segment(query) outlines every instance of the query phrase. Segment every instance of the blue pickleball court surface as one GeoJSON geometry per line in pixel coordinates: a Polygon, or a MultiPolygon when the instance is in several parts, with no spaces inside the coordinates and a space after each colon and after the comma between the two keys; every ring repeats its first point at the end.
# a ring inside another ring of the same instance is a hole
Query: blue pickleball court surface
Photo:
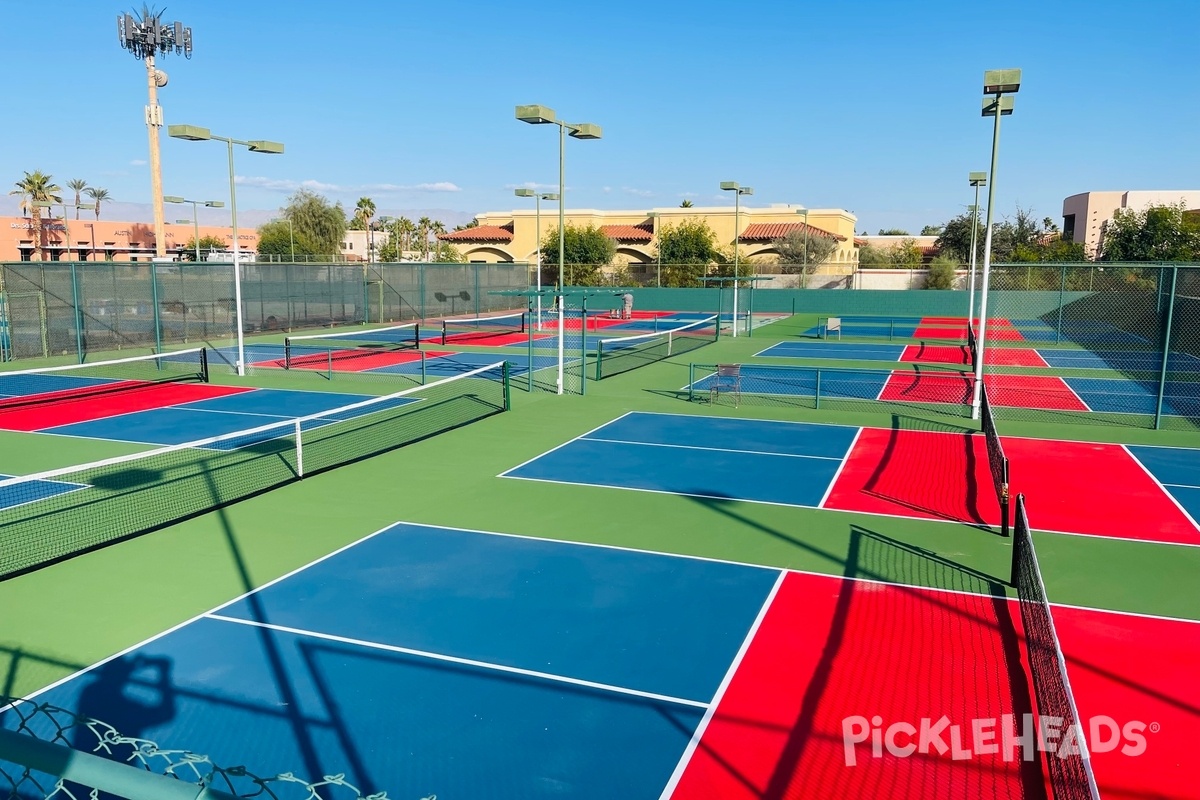
{"type": "Polygon", "coordinates": [[[795,341],[787,341],[772,346],[754,354],[755,357],[772,358],[797,358],[843,360],[889,361],[899,362],[906,348],[905,345],[871,344],[845,344],[829,342],[795,341]]]}
{"type": "Polygon", "coordinates": [[[650,553],[399,523],[299,572],[74,677],[36,698],[112,724],[123,734],[210,755],[217,764],[242,764],[260,776],[289,771],[308,778],[340,773],[361,789],[398,798],[438,797],[619,798],[659,798],[778,580],[778,570],[650,553]]]}
{"type": "Polygon", "coordinates": [[[1127,449],[1191,517],[1193,521],[1200,521],[1200,451],[1188,448],[1128,445],[1127,449]]]}
{"type": "Polygon", "coordinates": [[[2,483],[16,476],[0,474],[0,510],[6,509],[71,492],[86,487],[82,484],[51,480],[45,480],[23,481],[18,484],[6,486],[2,483]]]}
{"type": "Polygon", "coordinates": [[[504,473],[502,477],[557,483],[640,490],[723,500],[736,500],[819,508],[860,430],[856,427],[681,415],[632,412],[504,473]]]}

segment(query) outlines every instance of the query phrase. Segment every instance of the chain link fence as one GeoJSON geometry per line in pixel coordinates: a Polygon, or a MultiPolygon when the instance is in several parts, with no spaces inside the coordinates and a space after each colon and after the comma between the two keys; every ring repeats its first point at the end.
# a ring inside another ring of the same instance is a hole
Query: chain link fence
{"type": "MultiPolygon", "coordinates": [[[[158,348],[172,345],[229,340],[237,331],[233,264],[202,262],[103,262],[0,262],[0,360],[76,355],[82,361],[92,352],[158,348]]],[[[242,264],[242,318],[246,334],[284,332],[349,324],[400,322],[467,314],[476,315],[523,308],[523,301],[493,293],[529,287],[529,265],[518,263],[486,264],[341,263],[289,264],[255,262],[242,264]]]]}

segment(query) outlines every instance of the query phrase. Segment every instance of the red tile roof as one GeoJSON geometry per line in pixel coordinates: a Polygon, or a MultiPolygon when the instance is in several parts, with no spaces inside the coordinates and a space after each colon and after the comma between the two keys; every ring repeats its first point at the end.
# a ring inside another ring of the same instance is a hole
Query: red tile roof
{"type": "Polygon", "coordinates": [[[866,245],[867,241],[863,238],[855,237],[853,242],[856,247],[861,247],[866,245]]]}
{"type": "Polygon", "coordinates": [[[652,230],[641,225],[602,225],[601,230],[608,238],[623,242],[650,242],[652,238],[652,230]]]}
{"type": "Polygon", "coordinates": [[[738,240],[745,242],[756,241],[771,241],[784,238],[790,233],[794,231],[803,233],[807,229],[810,236],[818,236],[832,238],[838,241],[845,241],[846,238],[804,223],[756,223],[748,226],[742,233],[738,240]]]}
{"type": "Polygon", "coordinates": [[[475,242],[501,242],[508,243],[512,241],[513,235],[512,224],[501,226],[482,225],[466,229],[439,234],[437,238],[444,241],[475,242]]]}

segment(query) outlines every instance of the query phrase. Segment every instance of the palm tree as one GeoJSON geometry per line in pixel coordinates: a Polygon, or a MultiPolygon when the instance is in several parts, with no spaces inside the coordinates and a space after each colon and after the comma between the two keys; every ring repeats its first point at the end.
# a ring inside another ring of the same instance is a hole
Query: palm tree
{"type": "Polygon", "coordinates": [[[110,194],[108,190],[96,187],[88,187],[85,191],[88,196],[95,201],[95,215],[97,220],[99,220],[101,211],[101,202],[110,198],[110,194]]]}
{"type": "Polygon", "coordinates": [[[690,208],[694,205],[690,199],[684,199],[679,206],[682,208],[690,208]]]}
{"type": "Polygon", "coordinates": [[[412,237],[417,231],[416,225],[411,220],[406,217],[400,217],[397,223],[397,228],[399,233],[403,238],[403,244],[402,251],[411,249],[411,243],[412,237]]]}
{"type": "Polygon", "coordinates": [[[79,218],[79,206],[81,197],[81,193],[89,188],[85,179],[72,179],[66,182],[67,188],[74,191],[74,201],[77,221],[79,218]]]}
{"type": "Polygon", "coordinates": [[[432,223],[431,219],[427,216],[421,216],[417,222],[419,238],[421,246],[422,260],[428,262],[429,248],[429,233],[432,223]]]}
{"type": "Polygon", "coordinates": [[[373,238],[371,232],[371,220],[376,211],[376,206],[373,200],[368,197],[360,197],[356,204],[355,217],[362,221],[363,225],[368,237],[368,261],[373,260],[373,238]]]}
{"type": "Polygon", "coordinates": [[[28,211],[32,218],[34,242],[33,260],[44,261],[42,247],[42,208],[33,204],[47,201],[61,203],[61,188],[52,182],[52,176],[42,173],[39,169],[32,172],[26,171],[22,180],[16,182],[14,190],[10,191],[10,195],[21,195],[21,211],[28,211]]]}
{"type": "Polygon", "coordinates": [[[438,254],[442,243],[437,238],[438,234],[446,233],[446,226],[439,220],[434,220],[430,226],[430,230],[434,237],[433,246],[434,260],[437,260],[438,254]]]}

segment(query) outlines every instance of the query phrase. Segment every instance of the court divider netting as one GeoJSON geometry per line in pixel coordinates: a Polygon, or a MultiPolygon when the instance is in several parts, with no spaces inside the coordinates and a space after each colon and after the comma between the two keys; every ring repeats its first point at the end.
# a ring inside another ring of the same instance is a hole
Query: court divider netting
{"type": "Polygon", "coordinates": [[[622,373],[677,355],[693,351],[718,340],[717,316],[714,315],[698,321],[662,332],[601,339],[597,342],[596,380],[622,373]]]}
{"type": "Polygon", "coordinates": [[[351,464],[509,410],[509,365],[502,361],[421,386],[313,414],[214,437],[0,481],[0,578],[7,577],[219,508],[330,469],[351,464]]]}
{"type": "Polygon", "coordinates": [[[1002,442],[995,424],[995,419],[985,384],[980,385],[981,398],[981,430],[985,437],[990,470],[1001,513],[1001,531],[1003,536],[1008,537],[1010,526],[1010,507],[1009,460],[1004,454],[1002,442]]]}
{"type": "Polygon", "coordinates": [[[408,323],[401,325],[367,330],[326,333],[287,337],[284,341],[284,369],[326,366],[332,370],[332,364],[385,352],[420,348],[420,323],[408,323]]]}

